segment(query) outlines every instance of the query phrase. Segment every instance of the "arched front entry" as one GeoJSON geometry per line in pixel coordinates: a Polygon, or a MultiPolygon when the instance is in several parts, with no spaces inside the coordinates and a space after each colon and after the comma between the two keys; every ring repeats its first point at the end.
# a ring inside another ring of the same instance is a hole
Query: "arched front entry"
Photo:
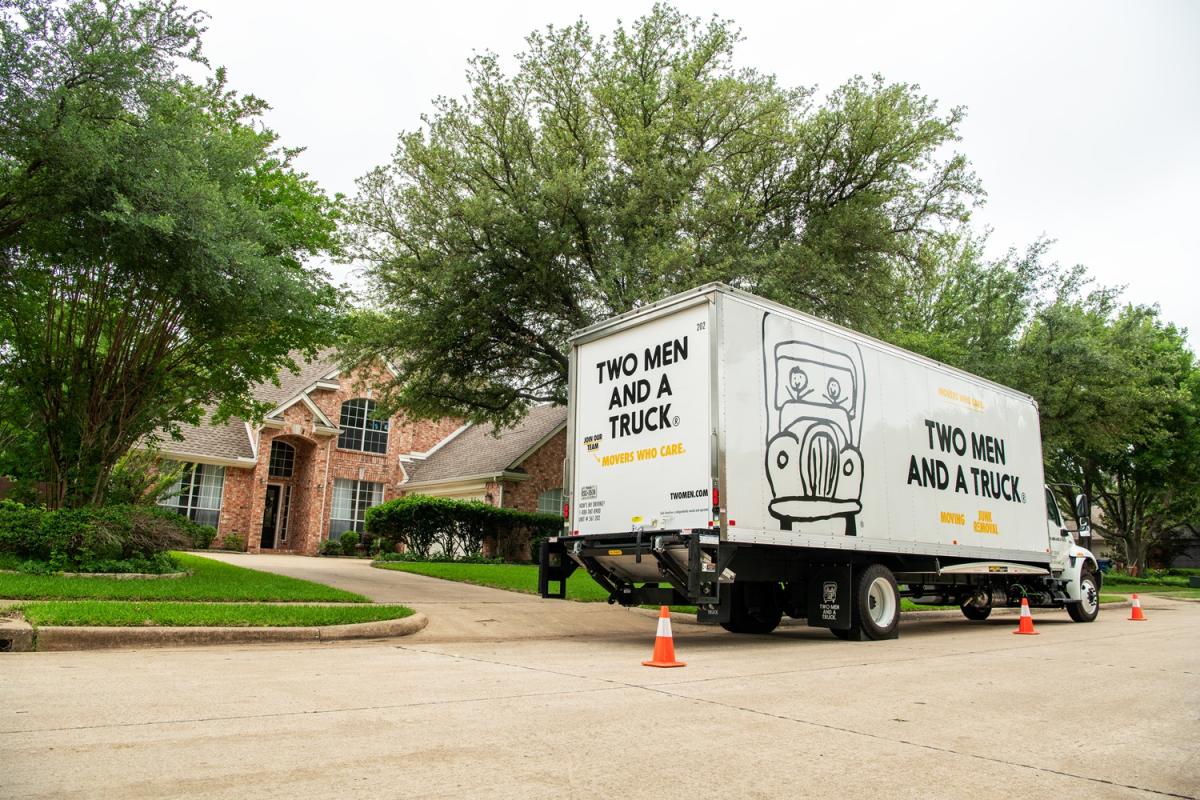
{"type": "Polygon", "coordinates": [[[303,551],[313,477],[315,442],[299,435],[280,435],[271,440],[262,499],[262,510],[259,528],[259,548],[264,551],[281,552],[303,551]]]}

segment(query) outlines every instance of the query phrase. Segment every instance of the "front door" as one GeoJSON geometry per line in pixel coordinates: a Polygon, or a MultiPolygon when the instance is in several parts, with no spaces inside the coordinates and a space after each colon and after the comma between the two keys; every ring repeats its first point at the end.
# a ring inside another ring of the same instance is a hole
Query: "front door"
{"type": "Polygon", "coordinates": [[[268,484],[266,488],[264,511],[260,545],[264,549],[273,549],[275,545],[276,533],[278,523],[281,489],[280,485],[268,484]]]}

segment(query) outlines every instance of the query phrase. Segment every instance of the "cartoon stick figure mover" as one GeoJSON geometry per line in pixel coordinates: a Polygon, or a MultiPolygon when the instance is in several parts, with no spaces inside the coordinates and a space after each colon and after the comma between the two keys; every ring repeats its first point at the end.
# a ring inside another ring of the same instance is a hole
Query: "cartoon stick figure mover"
{"type": "Polygon", "coordinates": [[[773,494],[768,510],[786,531],[796,524],[843,517],[847,534],[855,534],[855,515],[861,511],[863,461],[860,450],[863,405],[865,393],[862,355],[856,343],[829,338],[820,344],[795,337],[790,321],[764,313],[763,332],[764,373],[768,424],[765,471],[773,494]]]}

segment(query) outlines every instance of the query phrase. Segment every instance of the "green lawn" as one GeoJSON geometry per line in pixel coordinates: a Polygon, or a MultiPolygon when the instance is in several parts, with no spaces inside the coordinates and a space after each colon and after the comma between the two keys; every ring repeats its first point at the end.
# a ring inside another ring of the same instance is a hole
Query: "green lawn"
{"type": "Polygon", "coordinates": [[[190,575],[180,578],[116,579],[107,578],[48,576],[17,573],[0,573],[0,598],[51,600],[74,599],[226,601],[300,601],[368,603],[367,597],[315,583],[226,564],[188,553],[172,553],[190,575]]]}
{"type": "Polygon", "coordinates": [[[396,605],[354,605],[326,606],[198,603],[176,602],[131,602],[86,600],[72,601],[33,602],[17,607],[32,625],[91,626],[254,626],[276,627],[320,626],[379,621],[407,617],[414,612],[409,608],[396,605]]]}
{"type": "MultiPolygon", "coordinates": [[[[537,565],[503,564],[480,564],[445,562],[378,562],[373,565],[380,568],[408,572],[453,581],[532,594],[537,594],[537,565]]],[[[567,599],[588,602],[607,601],[608,593],[595,582],[584,570],[579,569],[569,578],[567,584],[567,599]]]]}

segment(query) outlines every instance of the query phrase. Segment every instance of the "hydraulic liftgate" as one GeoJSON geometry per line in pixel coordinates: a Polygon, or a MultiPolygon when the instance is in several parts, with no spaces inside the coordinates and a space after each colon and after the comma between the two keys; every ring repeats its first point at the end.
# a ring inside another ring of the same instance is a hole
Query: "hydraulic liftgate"
{"type": "Polygon", "coordinates": [[[637,533],[573,538],[552,537],[542,543],[539,560],[539,594],[544,598],[566,598],[566,581],[580,564],[594,580],[609,593],[609,602],[625,606],[694,604],[699,607],[698,622],[721,622],[720,578],[734,552],[733,545],[722,545],[716,533],[638,532],[637,533]],[[655,559],[660,580],[639,585],[618,576],[616,571],[605,566],[600,559],[631,558],[634,565],[641,565],[646,557],[655,559]],[[686,552],[686,563],[680,564],[681,552],[686,552]]]}

